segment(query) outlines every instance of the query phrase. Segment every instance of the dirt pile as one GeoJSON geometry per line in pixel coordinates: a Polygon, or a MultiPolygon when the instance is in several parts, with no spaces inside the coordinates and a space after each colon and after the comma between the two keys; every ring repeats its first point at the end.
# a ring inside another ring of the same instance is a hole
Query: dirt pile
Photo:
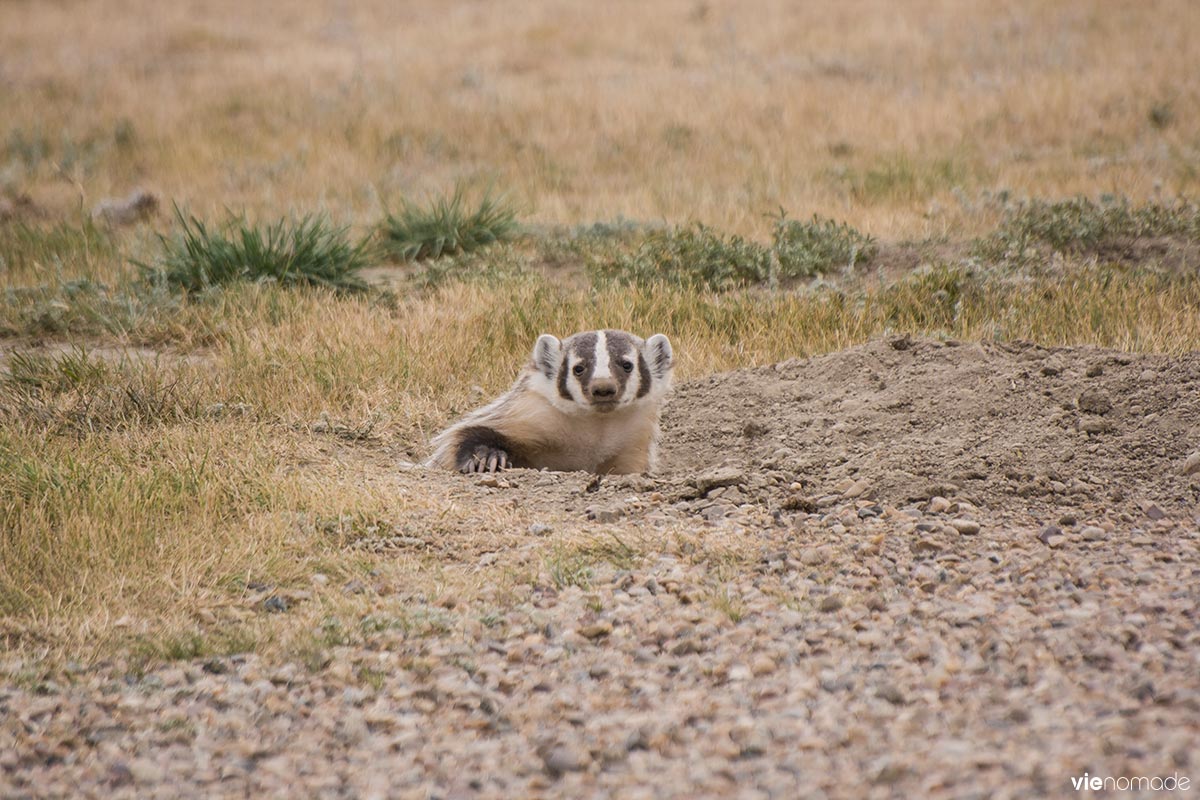
{"type": "Polygon", "coordinates": [[[1187,458],[1200,447],[1200,353],[1178,357],[1135,355],[1089,347],[1049,349],[1030,344],[943,342],[894,338],[827,355],[723,374],[679,386],[665,416],[661,460],[666,476],[694,475],[723,464],[745,474],[749,484],[759,484],[756,499],[803,508],[828,495],[853,495],[899,506],[940,496],[961,498],[985,510],[1020,508],[1037,515],[1094,506],[1139,511],[1152,502],[1168,512],[1200,507],[1200,475],[1188,473],[1187,458]]]}

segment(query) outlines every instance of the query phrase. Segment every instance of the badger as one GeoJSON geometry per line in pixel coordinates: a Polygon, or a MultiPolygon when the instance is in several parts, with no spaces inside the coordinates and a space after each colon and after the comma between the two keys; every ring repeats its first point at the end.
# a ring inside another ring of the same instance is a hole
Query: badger
{"type": "Polygon", "coordinates": [[[495,472],[509,467],[592,472],[600,474],[649,472],[654,468],[660,413],[670,385],[674,362],[672,346],[666,336],[658,333],[645,340],[623,330],[599,330],[577,333],[562,341],[550,334],[541,334],[535,344],[530,359],[510,389],[491,403],[472,412],[432,439],[433,452],[426,464],[466,473],[495,472]]]}

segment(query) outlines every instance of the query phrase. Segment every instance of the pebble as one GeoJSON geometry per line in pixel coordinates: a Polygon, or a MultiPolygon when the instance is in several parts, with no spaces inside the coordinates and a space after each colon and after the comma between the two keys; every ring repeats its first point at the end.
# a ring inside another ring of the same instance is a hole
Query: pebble
{"type": "Polygon", "coordinates": [[[591,755],[585,750],[577,746],[560,744],[549,748],[542,756],[546,772],[553,777],[559,777],[566,773],[586,770],[591,762],[591,755]]]}
{"type": "Polygon", "coordinates": [[[760,676],[770,674],[775,672],[777,668],[776,662],[768,656],[761,654],[754,658],[751,664],[751,670],[754,676],[760,676]]]}
{"type": "Polygon", "coordinates": [[[840,596],[834,595],[830,595],[823,598],[818,605],[818,610],[822,612],[835,612],[843,608],[844,602],[840,596]]]}
{"type": "Polygon", "coordinates": [[[588,639],[593,640],[609,635],[613,629],[612,623],[604,619],[596,622],[582,626],[579,630],[580,635],[588,639]]]}
{"type": "Polygon", "coordinates": [[[1109,534],[1104,528],[1094,525],[1090,525],[1083,528],[1080,533],[1084,540],[1089,541],[1099,541],[1107,539],[1109,534]]]}
{"type": "Polygon", "coordinates": [[[625,510],[620,507],[613,507],[605,508],[591,507],[586,510],[586,515],[588,519],[601,524],[608,524],[616,522],[625,516],[625,510]]]}
{"type": "Polygon", "coordinates": [[[981,529],[980,523],[971,520],[959,518],[950,521],[948,525],[962,535],[974,535],[979,533],[981,529]]]}
{"type": "Polygon", "coordinates": [[[1037,538],[1048,546],[1053,548],[1058,546],[1063,541],[1065,537],[1062,530],[1058,526],[1052,525],[1048,525],[1041,530],[1037,538]]]}
{"type": "Polygon", "coordinates": [[[1148,501],[1141,504],[1141,509],[1148,518],[1155,521],[1163,519],[1166,516],[1160,507],[1153,503],[1148,501]]]}
{"type": "Polygon", "coordinates": [[[935,496],[930,499],[928,511],[931,513],[944,513],[949,510],[952,504],[950,500],[942,496],[935,496]]]}
{"type": "Polygon", "coordinates": [[[1200,450],[1188,456],[1183,465],[1182,470],[1182,475],[1189,476],[1195,474],[1200,473],[1200,450]]]}
{"type": "Polygon", "coordinates": [[[262,607],[267,611],[273,613],[279,613],[286,612],[289,607],[287,599],[278,595],[270,595],[262,601],[262,607]]]}
{"type": "Polygon", "coordinates": [[[742,470],[732,467],[720,467],[706,472],[693,479],[693,483],[701,495],[706,494],[713,489],[724,487],[745,484],[746,476],[742,470]]]}
{"type": "Polygon", "coordinates": [[[541,536],[546,535],[552,532],[552,526],[542,523],[533,523],[527,529],[529,534],[535,536],[541,536]]]}

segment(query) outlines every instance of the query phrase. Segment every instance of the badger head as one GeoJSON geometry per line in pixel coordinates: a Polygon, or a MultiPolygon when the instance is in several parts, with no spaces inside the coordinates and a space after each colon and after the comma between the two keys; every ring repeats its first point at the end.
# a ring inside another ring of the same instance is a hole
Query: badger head
{"type": "Polygon", "coordinates": [[[624,331],[599,330],[578,333],[562,341],[546,333],[539,337],[531,354],[537,389],[558,408],[568,413],[591,412],[608,412],[637,404],[661,402],[669,388],[673,363],[673,352],[668,337],[658,333],[645,340],[624,331]]]}

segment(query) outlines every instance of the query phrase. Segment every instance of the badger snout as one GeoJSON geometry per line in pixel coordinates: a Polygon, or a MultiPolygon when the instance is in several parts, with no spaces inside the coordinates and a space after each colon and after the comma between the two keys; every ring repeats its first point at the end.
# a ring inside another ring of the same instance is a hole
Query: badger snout
{"type": "Polygon", "coordinates": [[[618,389],[616,382],[612,380],[597,380],[592,382],[589,388],[589,394],[593,404],[602,405],[615,403],[617,399],[618,389]]]}

